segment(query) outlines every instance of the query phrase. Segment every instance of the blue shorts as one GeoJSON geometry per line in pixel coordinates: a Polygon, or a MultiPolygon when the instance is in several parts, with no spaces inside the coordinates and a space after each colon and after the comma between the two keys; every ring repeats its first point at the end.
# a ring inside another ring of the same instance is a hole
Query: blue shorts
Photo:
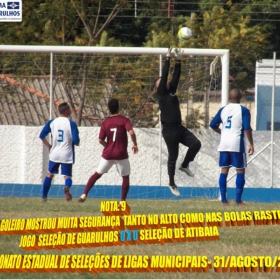
{"type": "Polygon", "coordinates": [[[55,175],[53,174],[58,174],[58,170],[60,165],[61,165],[61,175],[68,176],[68,177],[72,177],[72,168],[73,164],[72,163],[68,164],[64,163],[59,163],[51,161],[49,161],[49,165],[48,170],[49,173],[55,175]]]}
{"type": "Polygon", "coordinates": [[[237,169],[243,169],[247,167],[247,164],[246,153],[238,152],[220,152],[219,165],[219,167],[223,168],[224,167],[233,167],[237,169]]]}

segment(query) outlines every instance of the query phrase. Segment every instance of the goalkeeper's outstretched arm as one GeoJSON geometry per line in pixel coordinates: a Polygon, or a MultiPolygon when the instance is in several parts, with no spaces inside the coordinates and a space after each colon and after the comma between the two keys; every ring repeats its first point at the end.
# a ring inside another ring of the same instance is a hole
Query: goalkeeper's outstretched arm
{"type": "Polygon", "coordinates": [[[171,54],[172,48],[169,48],[167,53],[166,55],[166,59],[164,65],[162,69],[162,75],[158,80],[156,83],[157,93],[159,95],[163,95],[168,94],[167,87],[168,77],[170,65],[171,54]]]}
{"type": "Polygon", "coordinates": [[[176,60],[176,64],[175,65],[173,75],[170,84],[170,91],[174,94],[176,93],[179,82],[180,77],[181,73],[181,63],[183,52],[181,49],[182,48],[175,48],[174,51],[174,56],[176,60]]]}

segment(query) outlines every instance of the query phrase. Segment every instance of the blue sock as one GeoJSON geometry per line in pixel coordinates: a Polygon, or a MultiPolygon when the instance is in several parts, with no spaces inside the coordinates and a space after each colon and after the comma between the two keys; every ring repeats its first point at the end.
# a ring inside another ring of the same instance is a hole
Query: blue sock
{"type": "Polygon", "coordinates": [[[229,175],[222,173],[220,173],[219,184],[221,197],[221,201],[224,203],[228,202],[227,201],[226,195],[227,191],[227,176],[229,175]]]}
{"type": "Polygon", "coordinates": [[[65,186],[67,186],[70,190],[70,188],[72,185],[72,179],[71,178],[67,178],[65,181],[65,186]]]}
{"type": "Polygon", "coordinates": [[[243,173],[237,173],[236,180],[236,203],[240,203],[241,202],[241,198],[243,191],[245,183],[245,174],[243,173]]]}
{"type": "Polygon", "coordinates": [[[42,196],[43,198],[47,198],[49,190],[50,190],[52,178],[46,177],[45,178],[43,186],[43,191],[42,196]]]}

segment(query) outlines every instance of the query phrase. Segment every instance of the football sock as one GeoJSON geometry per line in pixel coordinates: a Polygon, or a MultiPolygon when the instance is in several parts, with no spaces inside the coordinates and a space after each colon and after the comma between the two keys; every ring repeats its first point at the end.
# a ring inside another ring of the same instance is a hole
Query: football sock
{"type": "Polygon", "coordinates": [[[243,191],[245,183],[245,174],[243,173],[237,173],[236,178],[236,203],[240,203],[241,202],[241,198],[243,191]]]}
{"type": "Polygon", "coordinates": [[[95,182],[103,175],[96,172],[89,178],[89,179],[87,183],[86,187],[83,193],[84,195],[85,193],[87,197],[88,193],[92,187],[93,187],[95,183],[95,182]]]}
{"type": "Polygon", "coordinates": [[[50,190],[52,178],[46,177],[45,178],[43,186],[43,191],[42,196],[43,198],[47,198],[49,190],[50,190]]]}
{"type": "Polygon", "coordinates": [[[128,176],[124,176],[122,177],[123,179],[122,186],[121,201],[125,201],[129,190],[130,185],[129,184],[129,174],[128,176]]]}
{"type": "Polygon", "coordinates": [[[227,193],[227,174],[221,173],[220,172],[219,184],[221,197],[221,201],[224,203],[228,202],[227,201],[226,195],[227,193]]]}
{"type": "Polygon", "coordinates": [[[66,185],[69,189],[72,185],[72,179],[71,178],[67,178],[65,181],[65,187],[66,185]]]}
{"type": "Polygon", "coordinates": [[[170,186],[174,186],[175,185],[174,176],[175,175],[169,175],[169,184],[170,186]]]}
{"type": "Polygon", "coordinates": [[[186,168],[189,166],[189,162],[188,161],[186,162],[184,161],[181,165],[181,167],[186,168]]]}

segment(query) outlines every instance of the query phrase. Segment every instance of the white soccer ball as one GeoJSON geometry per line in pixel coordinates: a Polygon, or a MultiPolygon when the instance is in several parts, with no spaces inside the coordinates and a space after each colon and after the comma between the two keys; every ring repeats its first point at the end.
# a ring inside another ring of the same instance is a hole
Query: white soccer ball
{"type": "Polygon", "coordinates": [[[179,30],[178,35],[179,39],[183,41],[188,40],[191,36],[192,38],[193,33],[192,35],[192,30],[190,28],[186,27],[183,27],[179,30]]]}

